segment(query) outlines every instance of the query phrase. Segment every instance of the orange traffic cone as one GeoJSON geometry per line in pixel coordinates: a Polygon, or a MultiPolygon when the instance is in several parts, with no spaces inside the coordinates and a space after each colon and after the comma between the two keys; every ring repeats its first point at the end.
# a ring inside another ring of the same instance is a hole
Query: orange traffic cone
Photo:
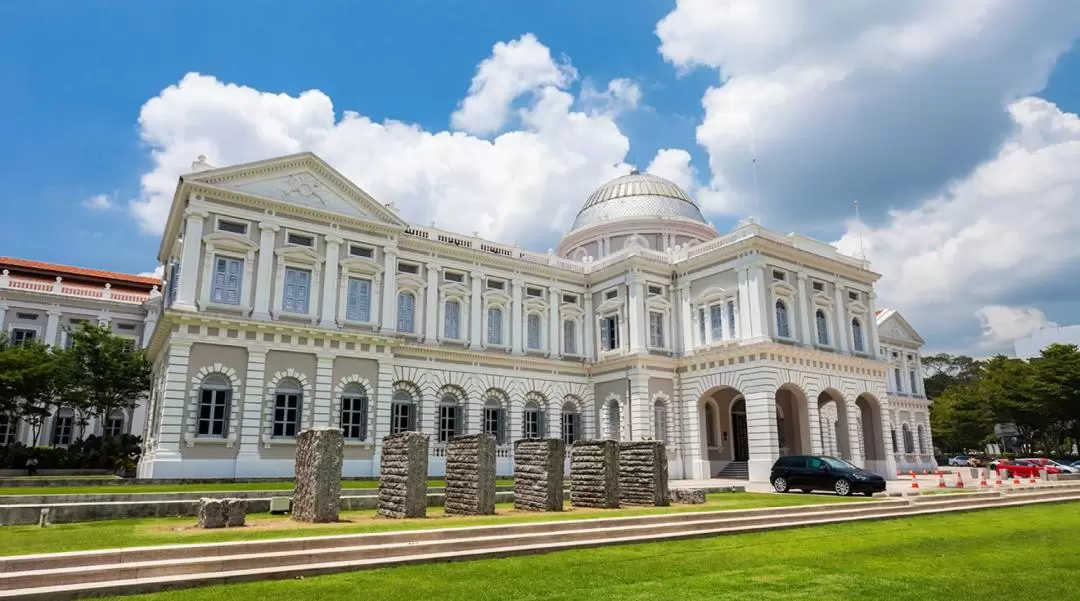
{"type": "Polygon", "coordinates": [[[947,486],[943,474],[939,473],[939,478],[938,487],[941,488],[946,488],[947,486]]]}
{"type": "Polygon", "coordinates": [[[980,480],[979,487],[988,487],[987,474],[986,470],[980,470],[980,480]]]}
{"type": "Polygon", "coordinates": [[[915,475],[913,471],[912,473],[912,479],[911,488],[914,489],[919,489],[919,484],[915,475]]]}
{"type": "Polygon", "coordinates": [[[957,488],[964,488],[964,483],[962,477],[962,475],[958,473],[957,476],[955,486],[957,488]]]}
{"type": "Polygon", "coordinates": [[[999,487],[1003,486],[1003,483],[1001,478],[1000,471],[996,471],[995,487],[999,487]]]}

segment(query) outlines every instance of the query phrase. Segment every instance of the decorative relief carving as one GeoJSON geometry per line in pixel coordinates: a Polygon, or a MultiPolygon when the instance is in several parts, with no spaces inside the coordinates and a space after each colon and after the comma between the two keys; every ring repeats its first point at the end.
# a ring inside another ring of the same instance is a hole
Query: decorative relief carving
{"type": "Polygon", "coordinates": [[[297,173],[289,176],[282,181],[278,187],[278,191],[286,198],[292,195],[297,195],[306,198],[315,198],[325,206],[326,202],[322,195],[327,193],[327,189],[314,176],[309,173],[297,173]]]}

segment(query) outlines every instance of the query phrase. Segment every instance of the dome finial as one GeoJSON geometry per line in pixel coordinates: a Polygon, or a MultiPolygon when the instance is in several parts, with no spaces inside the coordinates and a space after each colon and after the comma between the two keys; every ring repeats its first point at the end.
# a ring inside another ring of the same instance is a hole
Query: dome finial
{"type": "Polygon", "coordinates": [[[631,169],[630,175],[640,175],[640,174],[639,170],[635,167],[631,169]]]}

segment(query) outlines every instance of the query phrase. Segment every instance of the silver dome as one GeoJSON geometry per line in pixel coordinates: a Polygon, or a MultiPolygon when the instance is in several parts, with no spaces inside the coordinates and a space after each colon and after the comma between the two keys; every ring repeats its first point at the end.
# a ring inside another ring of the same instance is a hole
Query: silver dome
{"type": "Polygon", "coordinates": [[[572,230],[578,229],[603,222],[642,217],[681,217],[702,223],[706,222],[700,210],[687,193],[670,181],[654,175],[635,172],[606,182],[590,195],[575,220],[572,230]]]}

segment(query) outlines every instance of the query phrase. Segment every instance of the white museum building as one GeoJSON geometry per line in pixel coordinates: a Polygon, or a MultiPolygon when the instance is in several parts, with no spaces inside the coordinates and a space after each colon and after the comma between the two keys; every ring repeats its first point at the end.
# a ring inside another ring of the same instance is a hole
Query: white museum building
{"type": "Polygon", "coordinates": [[[457,434],[487,432],[498,440],[499,473],[511,474],[513,441],[531,437],[649,439],[666,441],[671,478],[747,477],[762,482],[781,454],[831,453],[893,478],[898,470],[933,464],[926,405],[918,379],[904,380],[917,365],[921,339],[896,312],[875,310],[874,284],[879,277],[865,261],[843,255],[830,245],[796,234],[780,235],[747,220],[725,235],[715,231],[686,192],[663,178],[635,172],[607,182],[586,198],[574,224],[555,250],[542,253],[403,221],[392,203],[378,201],[310,152],[217,169],[201,157],[179,181],[157,258],[166,269],[163,308],[146,345],[154,367],[140,477],[286,476],[292,474],[296,433],[308,427],[342,427],[346,438],[345,476],[377,475],[382,437],[415,429],[431,435],[430,474],[442,474],[446,442],[457,434]]]}

